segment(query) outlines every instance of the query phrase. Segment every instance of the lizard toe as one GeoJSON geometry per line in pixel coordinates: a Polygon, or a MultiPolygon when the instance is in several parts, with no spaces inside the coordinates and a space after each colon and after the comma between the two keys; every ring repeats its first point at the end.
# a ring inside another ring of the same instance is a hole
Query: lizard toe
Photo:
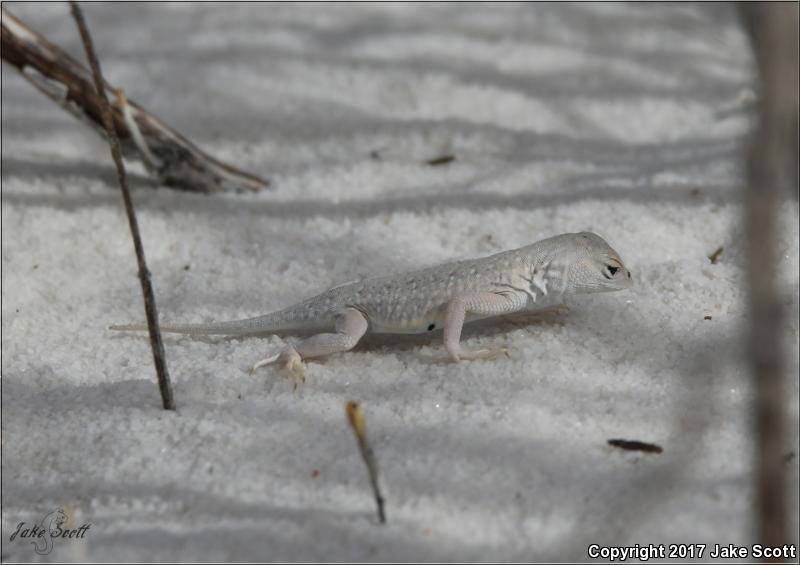
{"type": "Polygon", "coordinates": [[[280,355],[281,354],[277,354],[261,360],[256,363],[251,367],[250,372],[251,375],[254,374],[257,369],[275,362],[279,359],[280,355]]]}
{"type": "Polygon", "coordinates": [[[502,355],[510,358],[507,348],[495,348],[493,349],[486,349],[473,351],[463,352],[459,355],[461,360],[477,360],[481,359],[492,360],[502,355]]]}

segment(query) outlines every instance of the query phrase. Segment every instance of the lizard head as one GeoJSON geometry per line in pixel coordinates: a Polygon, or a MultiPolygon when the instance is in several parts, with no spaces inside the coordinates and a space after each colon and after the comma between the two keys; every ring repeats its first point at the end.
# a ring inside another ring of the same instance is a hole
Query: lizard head
{"type": "Polygon", "coordinates": [[[587,293],[606,292],[622,290],[632,286],[633,282],[630,271],[626,268],[619,255],[606,241],[594,233],[584,232],[572,235],[575,239],[574,255],[568,275],[568,288],[574,293],[587,293]]]}

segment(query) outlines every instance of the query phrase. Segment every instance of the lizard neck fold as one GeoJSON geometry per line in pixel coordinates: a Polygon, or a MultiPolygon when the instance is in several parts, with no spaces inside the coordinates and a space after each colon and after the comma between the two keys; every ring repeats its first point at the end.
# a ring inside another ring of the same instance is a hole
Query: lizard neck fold
{"type": "Polygon", "coordinates": [[[542,298],[554,295],[561,296],[568,290],[568,263],[547,257],[543,259],[527,262],[526,269],[518,275],[522,289],[535,302],[541,302],[542,298]]]}

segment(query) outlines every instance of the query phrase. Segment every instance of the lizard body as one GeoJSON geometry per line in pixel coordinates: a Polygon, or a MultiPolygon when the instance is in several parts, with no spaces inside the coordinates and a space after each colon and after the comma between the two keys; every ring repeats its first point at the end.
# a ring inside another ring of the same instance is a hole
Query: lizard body
{"type": "MultiPolygon", "coordinates": [[[[590,232],[555,236],[524,247],[482,258],[443,264],[403,274],[371,278],[340,285],[300,303],[267,315],[236,321],[205,324],[162,324],[161,331],[198,335],[240,335],[266,333],[320,332],[259,363],[254,368],[278,360],[294,371],[302,370],[301,360],[352,349],[366,332],[412,334],[429,332],[443,328],[445,345],[451,359],[455,361],[495,356],[496,350],[465,352],[458,347],[463,323],[494,316],[536,310],[568,294],[614,291],[631,287],[632,279],[619,256],[603,239],[590,232]]],[[[114,330],[147,330],[145,325],[111,326],[114,330]]]]}

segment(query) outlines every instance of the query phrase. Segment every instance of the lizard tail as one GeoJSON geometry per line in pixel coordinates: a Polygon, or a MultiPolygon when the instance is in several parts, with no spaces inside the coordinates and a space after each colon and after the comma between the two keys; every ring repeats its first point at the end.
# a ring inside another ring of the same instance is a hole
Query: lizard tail
{"type": "MultiPolygon", "coordinates": [[[[161,331],[165,333],[170,333],[192,335],[237,335],[270,331],[269,328],[261,327],[262,328],[243,327],[241,322],[222,322],[214,324],[158,324],[161,331]]],[[[107,327],[111,330],[126,332],[147,332],[147,324],[121,324],[107,327]]]]}
{"type": "MultiPolygon", "coordinates": [[[[265,333],[281,333],[299,330],[308,330],[332,326],[332,322],[325,320],[313,320],[301,313],[300,316],[293,308],[257,317],[238,320],[212,323],[160,324],[161,331],[165,333],[174,333],[192,335],[241,335],[265,333]]],[[[109,329],[119,331],[148,331],[147,324],[137,324],[111,325],[109,329]]]]}
{"type": "MultiPolygon", "coordinates": [[[[204,324],[159,324],[161,331],[165,333],[174,333],[192,335],[237,335],[273,332],[283,329],[280,325],[275,323],[266,316],[252,319],[204,324]]],[[[145,324],[109,325],[109,329],[117,331],[147,331],[149,327],[145,324]]]]}

